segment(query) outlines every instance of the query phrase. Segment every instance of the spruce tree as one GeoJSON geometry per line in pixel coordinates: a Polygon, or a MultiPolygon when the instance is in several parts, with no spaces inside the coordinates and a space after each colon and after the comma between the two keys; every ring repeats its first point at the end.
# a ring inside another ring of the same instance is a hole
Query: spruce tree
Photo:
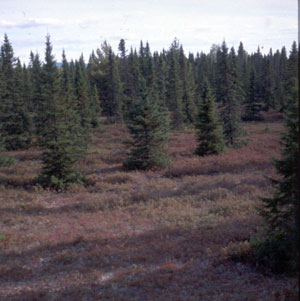
{"type": "Polygon", "coordinates": [[[168,137],[167,135],[168,131],[168,119],[167,112],[162,108],[148,96],[144,95],[144,97],[134,103],[128,117],[127,126],[132,138],[129,144],[131,148],[128,158],[124,161],[123,165],[125,169],[132,170],[138,169],[143,170],[155,169],[164,167],[170,164],[170,160],[165,148],[168,137]]]}
{"type": "Polygon", "coordinates": [[[227,102],[229,91],[232,87],[232,76],[230,71],[229,62],[228,49],[225,41],[224,40],[221,47],[216,49],[216,84],[215,82],[216,90],[216,101],[221,104],[225,105],[227,102]]]}
{"type": "Polygon", "coordinates": [[[30,63],[29,68],[30,76],[32,91],[32,100],[31,98],[33,117],[33,122],[35,126],[35,133],[37,134],[39,127],[39,117],[38,119],[37,115],[39,112],[41,103],[40,102],[42,98],[42,67],[39,56],[38,54],[34,55],[31,51],[30,56],[30,63]]]}
{"type": "MultiPolygon", "coordinates": [[[[3,140],[2,133],[2,123],[0,123],[0,167],[5,167],[9,165],[15,161],[3,154],[3,152],[5,149],[4,138],[3,140]]],[[[4,110],[3,103],[3,98],[2,98],[5,94],[5,85],[3,76],[2,72],[1,63],[1,55],[0,57],[0,119],[4,118],[3,117],[4,110]]]]}
{"type": "Polygon", "coordinates": [[[287,77],[287,61],[288,61],[285,47],[282,47],[280,55],[279,68],[279,75],[278,73],[279,80],[278,87],[279,93],[279,97],[280,111],[284,111],[286,107],[287,102],[284,100],[286,100],[285,95],[285,85],[287,77]]]}
{"type": "Polygon", "coordinates": [[[275,193],[273,198],[262,198],[263,206],[260,211],[265,220],[266,226],[266,231],[263,240],[255,243],[257,258],[259,262],[268,265],[276,272],[291,271],[297,271],[299,266],[299,213],[300,191],[300,178],[299,174],[300,166],[299,137],[299,120],[297,99],[295,97],[293,103],[291,103],[286,116],[286,132],[282,138],[282,142],[284,147],[282,153],[282,158],[275,161],[275,166],[281,179],[272,181],[276,188],[275,193]]]}
{"type": "Polygon", "coordinates": [[[91,129],[91,123],[92,123],[91,119],[90,102],[88,87],[86,79],[84,73],[83,66],[80,62],[76,61],[75,64],[75,88],[76,106],[75,110],[80,118],[80,122],[81,126],[84,130],[86,132],[86,136],[87,140],[85,141],[90,141],[91,129]]]}
{"type": "Polygon", "coordinates": [[[89,96],[90,98],[89,107],[91,123],[92,127],[95,128],[99,126],[99,118],[101,114],[102,109],[101,108],[101,102],[99,98],[99,94],[96,85],[90,85],[90,91],[89,96]]]}
{"type": "Polygon", "coordinates": [[[233,48],[231,48],[230,54],[228,58],[228,73],[223,75],[227,77],[227,82],[228,86],[225,90],[225,94],[223,100],[224,105],[223,106],[223,111],[222,113],[223,117],[224,129],[224,133],[227,144],[233,145],[237,144],[238,137],[241,135],[241,128],[240,124],[241,120],[241,113],[239,91],[237,81],[237,72],[236,68],[237,64],[235,52],[233,48]]]}
{"type": "Polygon", "coordinates": [[[191,66],[189,62],[186,58],[184,54],[183,48],[181,45],[180,50],[179,60],[180,68],[180,76],[182,84],[183,91],[182,102],[183,111],[184,115],[184,119],[185,123],[190,124],[194,122],[196,108],[195,106],[194,97],[195,87],[193,74],[191,66]]]}
{"type": "Polygon", "coordinates": [[[298,51],[296,42],[293,42],[289,57],[287,62],[286,77],[284,84],[285,99],[284,104],[284,110],[289,107],[290,104],[293,103],[293,100],[298,97],[298,92],[299,94],[298,87],[298,51]]]}
{"type": "MultiPolygon", "coordinates": [[[[24,63],[22,68],[23,86],[23,93],[22,91],[25,107],[26,105],[26,109],[32,116],[32,114],[34,110],[32,102],[32,92],[33,94],[32,87],[32,80],[31,82],[29,67],[28,69],[24,63]]],[[[32,120],[31,121],[32,123],[32,120]]]]}
{"type": "Polygon", "coordinates": [[[167,105],[171,113],[171,124],[172,128],[176,129],[180,129],[183,127],[184,115],[183,117],[182,98],[183,94],[182,87],[182,83],[179,76],[179,45],[178,40],[175,39],[171,46],[168,54],[169,70],[168,78],[167,95],[167,105]]]}
{"type": "Polygon", "coordinates": [[[123,92],[122,84],[120,79],[116,57],[112,51],[111,47],[109,47],[108,56],[108,66],[109,68],[107,81],[108,83],[107,98],[108,96],[107,107],[107,111],[110,122],[123,122],[122,101],[122,96],[123,92]]]}
{"type": "Polygon", "coordinates": [[[56,107],[59,102],[60,94],[60,78],[58,69],[56,65],[56,62],[52,53],[52,46],[50,40],[50,36],[46,35],[46,40],[45,61],[42,67],[40,83],[41,89],[41,94],[37,104],[37,108],[36,119],[35,123],[38,140],[39,145],[46,146],[48,142],[53,140],[53,137],[51,137],[51,133],[53,132],[52,127],[55,127],[56,120],[57,116],[55,115],[56,107]]]}
{"type": "Polygon", "coordinates": [[[260,95],[264,102],[264,107],[262,108],[266,111],[268,111],[271,109],[275,109],[277,106],[275,102],[275,80],[274,76],[273,57],[272,50],[271,48],[269,55],[264,57],[263,59],[261,85],[261,95],[260,95]]]}
{"type": "Polygon", "coordinates": [[[65,189],[70,183],[83,183],[84,178],[75,168],[75,164],[83,153],[82,148],[84,144],[80,141],[81,133],[76,131],[79,127],[74,122],[74,115],[68,102],[61,92],[61,90],[56,63],[52,54],[52,47],[49,34],[46,39],[46,48],[45,63],[43,73],[43,83],[42,92],[43,100],[42,107],[46,110],[40,119],[46,122],[47,128],[41,127],[41,133],[44,133],[42,144],[46,148],[42,156],[43,166],[38,181],[42,186],[52,188],[58,190],[65,189]]]}
{"type": "Polygon", "coordinates": [[[30,117],[25,105],[23,97],[24,88],[23,73],[21,62],[14,57],[13,49],[8,39],[7,35],[5,35],[3,44],[1,48],[1,68],[3,80],[3,89],[2,93],[0,117],[1,129],[1,134],[4,144],[5,149],[10,150],[15,150],[24,148],[28,146],[30,142],[30,117]]]}
{"type": "Polygon", "coordinates": [[[167,86],[168,72],[168,68],[165,54],[163,52],[158,59],[157,72],[157,85],[159,102],[160,102],[162,106],[167,107],[167,86]]]}
{"type": "Polygon", "coordinates": [[[198,109],[198,113],[196,117],[196,121],[195,125],[197,133],[196,137],[199,144],[195,151],[196,155],[202,156],[214,154],[218,154],[224,151],[225,145],[223,134],[223,130],[221,125],[218,121],[217,114],[215,109],[214,100],[211,94],[209,85],[207,80],[205,80],[201,102],[198,109]]]}
{"type": "Polygon", "coordinates": [[[250,81],[248,95],[245,106],[245,111],[242,119],[245,121],[259,121],[263,119],[261,113],[260,113],[262,109],[262,102],[259,93],[257,90],[258,86],[256,82],[257,80],[254,68],[252,68],[250,75],[250,81]]]}

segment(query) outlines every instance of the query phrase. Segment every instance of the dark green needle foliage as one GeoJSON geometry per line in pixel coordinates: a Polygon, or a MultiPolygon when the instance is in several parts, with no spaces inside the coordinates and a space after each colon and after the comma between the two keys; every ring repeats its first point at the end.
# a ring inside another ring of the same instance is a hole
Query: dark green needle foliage
{"type": "Polygon", "coordinates": [[[207,80],[204,83],[203,93],[201,102],[199,106],[198,113],[195,124],[197,132],[197,140],[199,144],[195,151],[196,155],[202,156],[214,154],[218,154],[224,151],[225,145],[223,134],[223,130],[221,125],[218,121],[216,114],[214,100],[211,94],[209,85],[207,80]]]}
{"type": "MultiPolygon", "coordinates": [[[[56,190],[62,190],[72,183],[83,183],[84,179],[82,175],[75,169],[75,165],[78,160],[84,153],[84,144],[82,140],[82,131],[79,124],[82,124],[82,118],[76,116],[75,112],[72,108],[71,99],[66,98],[60,89],[59,82],[52,77],[58,74],[56,63],[52,54],[52,48],[49,35],[47,36],[46,47],[46,61],[44,77],[45,85],[43,88],[45,96],[43,106],[48,109],[46,113],[48,126],[45,139],[43,141],[43,146],[46,148],[42,155],[43,169],[37,181],[44,187],[49,187],[56,190]],[[51,69],[53,73],[48,73],[51,69]],[[56,92],[51,95],[51,91],[56,92]]],[[[71,89],[68,94],[71,95],[71,89]]],[[[44,132],[47,129],[42,128],[44,132]]]]}
{"type": "Polygon", "coordinates": [[[259,94],[259,92],[257,88],[257,79],[254,68],[253,70],[252,68],[250,75],[250,81],[248,98],[247,98],[245,107],[245,111],[244,115],[242,119],[245,121],[259,121],[263,120],[263,118],[261,114],[262,107],[262,103],[261,98],[259,94]]]}
{"type": "Polygon", "coordinates": [[[257,259],[259,263],[266,265],[276,272],[291,271],[297,271],[299,267],[299,209],[300,195],[299,191],[300,187],[299,182],[300,179],[299,174],[300,167],[299,162],[300,158],[299,145],[299,119],[297,105],[295,99],[294,104],[290,105],[286,120],[286,125],[287,131],[282,140],[284,146],[282,154],[282,159],[275,161],[275,166],[281,178],[280,180],[273,180],[276,190],[273,198],[266,198],[262,199],[263,203],[263,207],[260,211],[261,215],[265,218],[266,226],[266,231],[264,237],[261,241],[255,241],[254,246],[256,249],[257,259]]]}
{"type": "Polygon", "coordinates": [[[23,71],[19,60],[14,57],[13,49],[8,39],[7,35],[5,35],[3,44],[1,48],[0,65],[2,76],[0,107],[0,111],[1,135],[3,140],[4,146],[6,150],[15,150],[24,148],[28,146],[30,142],[30,118],[23,99],[24,98],[23,93],[24,92],[23,85],[23,71]]]}
{"type": "Polygon", "coordinates": [[[55,112],[56,118],[55,126],[51,129],[54,131],[50,135],[54,138],[47,142],[47,147],[42,156],[43,165],[42,172],[37,181],[43,186],[58,190],[62,190],[72,183],[77,183],[82,184],[84,181],[84,177],[79,172],[75,170],[75,164],[81,156],[83,152],[80,145],[77,145],[78,141],[69,126],[72,121],[72,115],[67,111],[65,106],[62,104],[57,107],[55,112]]]}
{"type": "Polygon", "coordinates": [[[133,170],[138,169],[142,170],[157,169],[162,168],[170,164],[170,159],[165,149],[166,144],[168,137],[167,133],[169,128],[168,113],[148,96],[146,96],[134,103],[128,117],[127,126],[132,138],[130,142],[131,149],[128,158],[124,161],[123,166],[128,170],[133,170]]]}

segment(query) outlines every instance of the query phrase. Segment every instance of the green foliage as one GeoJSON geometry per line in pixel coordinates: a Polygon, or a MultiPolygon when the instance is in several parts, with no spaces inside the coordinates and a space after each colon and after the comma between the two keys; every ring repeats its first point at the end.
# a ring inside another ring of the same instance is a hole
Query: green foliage
{"type": "Polygon", "coordinates": [[[177,129],[182,128],[184,119],[182,104],[182,95],[183,97],[182,82],[179,76],[179,45],[178,40],[175,39],[171,46],[168,59],[169,63],[168,83],[167,94],[167,105],[171,113],[171,124],[172,128],[177,129]]]}
{"type": "Polygon", "coordinates": [[[89,107],[91,123],[92,127],[95,128],[99,126],[99,118],[102,110],[101,107],[101,102],[99,98],[99,94],[96,85],[90,87],[90,92],[89,96],[90,98],[89,107]]]}
{"type": "Polygon", "coordinates": [[[298,51],[296,42],[293,42],[289,57],[287,63],[286,70],[285,79],[283,83],[284,87],[285,100],[284,101],[283,110],[286,110],[289,106],[289,105],[293,103],[294,99],[298,98],[299,89],[298,91],[298,51]]]}
{"type": "Polygon", "coordinates": [[[40,85],[41,93],[40,97],[37,101],[37,112],[35,120],[36,133],[37,135],[39,145],[46,146],[49,141],[52,141],[51,133],[53,133],[54,128],[56,124],[56,118],[55,111],[57,106],[59,102],[60,94],[60,87],[59,83],[60,79],[58,70],[56,66],[56,62],[52,53],[52,46],[50,41],[50,37],[51,36],[47,35],[46,40],[45,62],[43,65],[41,73],[40,85]]]}
{"type": "Polygon", "coordinates": [[[108,58],[109,71],[108,78],[108,95],[107,110],[109,118],[112,122],[122,122],[123,118],[122,105],[121,101],[123,92],[122,89],[122,82],[121,84],[117,63],[116,58],[112,51],[111,47],[109,47],[108,58]]]}
{"type": "Polygon", "coordinates": [[[15,59],[12,47],[8,39],[7,35],[5,35],[3,44],[1,47],[1,56],[0,63],[1,73],[0,77],[1,85],[0,113],[1,131],[2,140],[6,150],[15,150],[24,148],[28,146],[30,142],[30,119],[24,99],[24,89],[23,70],[20,61],[15,59]]]}
{"type": "Polygon", "coordinates": [[[73,183],[84,184],[85,179],[79,172],[75,170],[74,166],[78,158],[72,137],[68,136],[68,132],[60,135],[56,141],[49,142],[47,149],[42,155],[43,167],[41,174],[36,182],[40,183],[44,187],[49,187],[56,190],[63,190],[69,185],[73,183]]]}
{"type": "Polygon", "coordinates": [[[286,121],[286,125],[287,131],[282,140],[284,147],[282,154],[282,159],[275,161],[275,166],[282,179],[277,180],[273,180],[276,190],[273,198],[262,198],[263,205],[260,211],[266,222],[266,227],[264,239],[256,244],[258,261],[267,264],[274,270],[280,272],[284,270],[296,270],[299,265],[299,206],[300,198],[299,173],[300,161],[299,142],[298,138],[299,136],[298,109],[295,98],[294,104],[290,105],[286,121]]]}
{"type": "MultiPolygon", "coordinates": [[[[232,47],[230,54],[228,57],[228,73],[223,75],[227,78],[227,84],[226,93],[223,99],[223,111],[222,113],[223,117],[224,129],[224,133],[227,144],[233,145],[238,143],[238,138],[242,133],[240,124],[241,120],[241,113],[240,98],[238,86],[237,81],[237,61],[235,53],[232,47]]],[[[226,54],[226,45],[223,45],[222,48],[226,54]]]]}
{"type": "Polygon", "coordinates": [[[184,116],[184,120],[186,124],[192,124],[194,121],[196,108],[194,99],[195,93],[195,86],[193,74],[191,65],[185,56],[184,53],[182,46],[180,48],[179,60],[180,68],[180,75],[183,89],[182,104],[184,116]]]}
{"type": "Polygon", "coordinates": [[[257,80],[256,76],[255,71],[256,70],[252,69],[250,75],[250,81],[248,98],[246,101],[245,110],[244,114],[242,118],[245,121],[259,121],[263,120],[263,118],[260,112],[261,112],[262,108],[262,103],[261,99],[259,95],[259,91],[257,89],[257,80]]]}
{"type": "Polygon", "coordinates": [[[88,141],[90,140],[91,130],[91,122],[92,124],[91,117],[90,104],[90,100],[88,92],[88,86],[85,75],[84,74],[85,70],[83,65],[76,61],[75,64],[75,92],[76,104],[75,108],[76,112],[80,119],[80,124],[82,128],[86,133],[86,140],[88,141]]]}
{"type": "Polygon", "coordinates": [[[195,151],[196,154],[202,156],[214,154],[218,154],[224,151],[225,146],[223,134],[223,130],[221,125],[218,121],[216,116],[216,112],[214,106],[214,100],[211,95],[209,86],[207,81],[205,81],[204,86],[201,103],[200,103],[197,117],[195,125],[197,132],[197,140],[199,144],[195,151]]]}
{"type": "MultiPolygon", "coordinates": [[[[69,184],[74,183],[83,184],[84,178],[79,172],[75,170],[75,165],[78,160],[84,153],[86,145],[86,139],[83,139],[83,134],[87,127],[86,117],[78,114],[78,103],[73,103],[72,89],[69,83],[70,79],[68,74],[65,57],[64,59],[63,74],[61,81],[66,84],[67,93],[63,93],[60,88],[59,81],[53,78],[52,70],[56,76],[58,74],[52,54],[52,48],[49,35],[47,36],[46,47],[46,63],[44,73],[43,94],[45,98],[43,104],[47,111],[43,117],[48,117],[47,124],[49,125],[42,144],[47,148],[43,153],[42,157],[43,165],[42,171],[37,181],[44,187],[49,187],[53,189],[60,190],[65,189],[69,184]],[[53,91],[52,98],[50,92],[53,91]]],[[[80,75],[80,71],[76,72],[80,75]]],[[[84,94],[76,94],[82,96],[84,94]]],[[[45,128],[41,128],[45,132],[45,128]]]]}
{"type": "Polygon", "coordinates": [[[159,107],[148,95],[142,99],[138,101],[133,105],[128,117],[127,126],[131,135],[132,139],[130,143],[131,149],[129,156],[123,163],[124,168],[131,170],[138,169],[145,170],[165,167],[171,163],[168,155],[165,150],[166,142],[168,138],[167,134],[168,130],[168,120],[166,111],[159,107]]]}

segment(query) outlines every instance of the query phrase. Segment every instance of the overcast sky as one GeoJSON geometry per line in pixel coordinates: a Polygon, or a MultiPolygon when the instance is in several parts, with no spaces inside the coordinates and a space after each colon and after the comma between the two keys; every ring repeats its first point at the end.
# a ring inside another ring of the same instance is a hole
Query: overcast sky
{"type": "Polygon", "coordinates": [[[106,39],[116,52],[120,38],[125,38],[127,49],[131,46],[138,48],[140,40],[149,41],[151,50],[157,50],[168,49],[173,40],[176,36],[182,44],[186,53],[201,51],[208,52],[212,44],[221,44],[224,38],[228,46],[234,46],[236,50],[241,40],[247,52],[254,52],[259,45],[265,53],[272,47],[273,51],[279,49],[284,45],[290,50],[292,42],[297,39],[297,0],[83,0],[0,0],[0,32],[3,40],[4,33],[8,34],[16,55],[24,62],[28,62],[30,51],[39,52],[40,56],[44,58],[45,37],[48,32],[51,36],[55,56],[57,61],[61,61],[62,48],[66,50],[67,59],[77,59],[82,52],[87,62],[90,52],[100,47],[101,43],[106,39]]]}

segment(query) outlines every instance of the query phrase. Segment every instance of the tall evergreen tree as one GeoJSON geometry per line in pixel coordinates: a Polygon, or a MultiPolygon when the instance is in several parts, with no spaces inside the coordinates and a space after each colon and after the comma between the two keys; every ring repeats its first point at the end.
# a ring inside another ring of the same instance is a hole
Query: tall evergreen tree
{"type": "Polygon", "coordinates": [[[1,66],[3,77],[3,86],[0,115],[1,129],[1,135],[4,142],[4,145],[7,150],[14,150],[26,147],[30,144],[30,117],[26,108],[23,97],[24,88],[23,73],[22,67],[20,61],[15,58],[12,47],[6,34],[4,37],[4,42],[1,48],[1,66]]]}
{"type": "Polygon", "coordinates": [[[275,102],[275,80],[274,76],[273,57],[272,51],[271,49],[269,55],[264,57],[263,62],[262,68],[261,89],[261,97],[264,101],[264,110],[268,111],[270,109],[275,109],[277,106],[275,102]]]}
{"type": "Polygon", "coordinates": [[[257,257],[259,262],[269,265],[274,271],[281,272],[286,270],[291,271],[298,271],[299,263],[299,223],[300,181],[299,170],[300,166],[299,137],[299,120],[297,99],[295,97],[288,110],[286,121],[286,132],[282,139],[283,144],[282,159],[275,161],[275,166],[282,179],[277,180],[273,180],[276,190],[273,198],[266,198],[262,199],[263,203],[261,213],[265,219],[266,225],[266,230],[264,239],[256,244],[257,257]]]}
{"type": "Polygon", "coordinates": [[[92,127],[95,128],[99,126],[99,118],[101,114],[102,109],[101,108],[101,102],[99,98],[99,94],[96,85],[90,85],[89,98],[90,98],[89,107],[91,122],[92,127]]]}
{"type": "Polygon", "coordinates": [[[166,152],[165,147],[167,139],[168,123],[167,112],[162,108],[148,96],[144,95],[143,98],[135,102],[132,108],[127,121],[127,126],[131,135],[132,139],[130,143],[131,149],[128,158],[124,161],[123,165],[126,169],[131,170],[138,169],[145,170],[165,167],[165,166],[169,165],[170,161],[168,154],[166,152]]]}
{"type": "Polygon", "coordinates": [[[279,75],[278,73],[279,80],[278,84],[279,98],[280,109],[281,111],[285,110],[286,106],[285,89],[285,85],[287,77],[287,60],[286,48],[284,47],[282,47],[280,55],[279,68],[279,75]]]}
{"type": "Polygon", "coordinates": [[[159,56],[157,66],[157,85],[159,102],[160,102],[162,106],[167,107],[167,88],[168,72],[168,68],[165,53],[163,53],[159,56]]]}
{"type": "Polygon", "coordinates": [[[118,67],[116,59],[116,57],[113,53],[111,47],[109,47],[108,58],[109,69],[108,80],[108,100],[107,104],[108,114],[109,119],[114,122],[122,122],[123,118],[122,105],[122,84],[119,75],[118,67]]]}
{"type": "Polygon", "coordinates": [[[33,119],[34,124],[36,127],[36,132],[38,128],[38,123],[39,123],[37,115],[39,111],[40,107],[40,103],[42,96],[42,67],[39,56],[38,54],[34,55],[31,51],[30,56],[30,63],[29,68],[30,76],[32,91],[31,97],[32,97],[31,101],[32,105],[33,119]]]}
{"type": "Polygon", "coordinates": [[[284,109],[288,108],[291,103],[293,103],[293,100],[298,97],[298,92],[299,94],[298,87],[298,51],[296,42],[293,42],[289,57],[287,62],[286,77],[285,81],[284,82],[284,90],[285,94],[284,109]]]}
{"type": "Polygon", "coordinates": [[[256,90],[258,86],[256,82],[257,80],[254,68],[251,69],[250,77],[250,81],[248,95],[245,106],[245,111],[243,116],[243,120],[246,121],[256,121],[261,120],[263,119],[261,113],[260,113],[262,109],[262,102],[259,93],[260,92],[256,90]]]}
{"type": "Polygon", "coordinates": [[[228,49],[226,44],[224,40],[221,46],[221,47],[217,49],[216,56],[216,68],[217,66],[216,75],[216,84],[215,82],[216,90],[216,101],[221,104],[225,105],[227,103],[228,99],[229,89],[233,88],[232,87],[232,77],[230,71],[228,55],[228,49]]]}
{"type": "Polygon", "coordinates": [[[66,188],[70,183],[82,183],[84,179],[82,175],[75,169],[75,165],[79,157],[83,155],[82,148],[83,144],[80,140],[81,135],[75,130],[79,128],[74,121],[75,116],[71,107],[71,103],[66,100],[61,91],[56,63],[52,54],[52,47],[49,34],[46,39],[45,63],[43,73],[43,83],[42,92],[43,100],[42,107],[46,110],[40,120],[47,122],[47,128],[42,127],[40,132],[44,134],[42,142],[46,148],[42,155],[43,167],[40,175],[38,179],[39,183],[44,186],[59,190],[66,188]],[[45,120],[46,116],[49,119],[45,120]]]}
{"type": "Polygon", "coordinates": [[[168,82],[167,93],[167,105],[171,113],[171,124],[172,128],[177,129],[182,128],[184,119],[182,105],[182,98],[183,94],[182,89],[182,83],[179,76],[179,45],[178,40],[175,39],[172,44],[168,54],[169,66],[168,82]]]}
{"type": "MultiPolygon", "coordinates": [[[[2,135],[2,123],[0,123],[0,167],[4,167],[9,165],[14,162],[13,161],[12,159],[3,154],[3,152],[5,149],[5,142],[2,135]]],[[[6,95],[5,90],[5,85],[1,67],[2,65],[2,58],[0,55],[0,116],[1,122],[4,115],[4,107],[3,96],[6,95]]]]}
{"type": "Polygon", "coordinates": [[[199,144],[195,151],[196,154],[202,156],[214,154],[218,154],[224,151],[225,145],[223,134],[223,130],[221,125],[218,121],[214,104],[214,100],[211,94],[209,85],[207,80],[205,80],[203,89],[202,100],[199,106],[198,113],[196,120],[195,126],[197,131],[197,140],[199,144]]]}
{"type": "Polygon", "coordinates": [[[224,99],[225,100],[223,110],[224,133],[227,143],[233,145],[237,143],[237,139],[241,134],[241,128],[240,124],[241,118],[241,109],[239,99],[239,90],[237,86],[237,73],[236,68],[237,64],[235,52],[232,47],[230,53],[228,60],[228,73],[226,74],[228,87],[227,86],[226,93],[224,99]]]}
{"type": "Polygon", "coordinates": [[[88,93],[88,87],[86,79],[84,73],[83,66],[80,62],[76,61],[75,64],[75,87],[76,107],[76,111],[79,117],[80,117],[80,121],[81,127],[85,130],[86,134],[86,141],[90,141],[91,129],[91,118],[90,105],[90,101],[88,93]]]}
{"type": "Polygon", "coordinates": [[[36,133],[38,137],[38,143],[43,146],[46,146],[48,142],[52,140],[51,133],[53,132],[52,127],[56,126],[55,125],[56,119],[55,111],[60,97],[60,85],[59,83],[60,79],[59,74],[54,57],[52,54],[52,46],[50,40],[50,36],[47,34],[46,39],[45,62],[42,67],[41,78],[41,94],[38,100],[35,127],[36,125],[36,133]]]}
{"type": "Polygon", "coordinates": [[[196,108],[194,100],[195,86],[193,74],[191,66],[184,54],[183,48],[181,45],[180,50],[179,58],[180,72],[180,76],[182,84],[183,92],[182,100],[182,104],[184,116],[184,121],[187,123],[193,123],[195,118],[195,114],[196,108]]]}

